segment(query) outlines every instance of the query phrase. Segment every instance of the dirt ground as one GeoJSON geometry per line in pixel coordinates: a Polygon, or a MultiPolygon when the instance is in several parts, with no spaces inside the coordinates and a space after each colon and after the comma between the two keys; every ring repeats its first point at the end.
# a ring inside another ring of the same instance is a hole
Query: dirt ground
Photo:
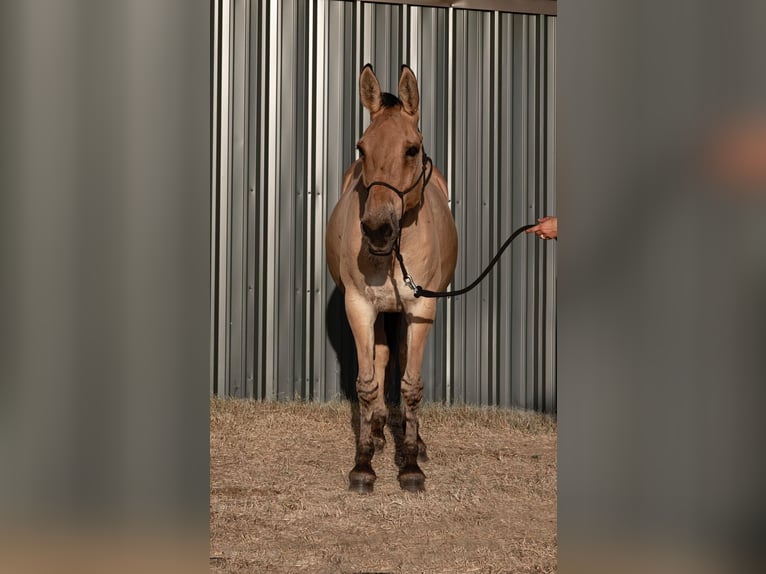
{"type": "Polygon", "coordinates": [[[425,493],[411,494],[399,489],[390,429],[386,429],[388,445],[383,453],[376,454],[372,464],[378,476],[373,494],[363,495],[347,492],[347,474],[353,465],[354,439],[350,402],[323,404],[260,402],[212,399],[210,406],[210,567],[212,572],[411,573],[523,573],[556,571],[556,422],[548,416],[518,411],[425,405],[421,413],[421,434],[428,447],[430,461],[420,464],[427,476],[425,493]]]}

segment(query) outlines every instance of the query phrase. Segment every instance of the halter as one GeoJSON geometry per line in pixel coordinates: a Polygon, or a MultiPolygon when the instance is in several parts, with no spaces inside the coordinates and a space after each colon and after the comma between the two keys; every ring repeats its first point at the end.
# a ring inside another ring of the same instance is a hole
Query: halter
{"type": "Polygon", "coordinates": [[[376,185],[386,187],[398,195],[402,203],[402,214],[399,223],[398,235],[393,247],[402,272],[405,284],[417,294],[419,288],[416,284],[413,277],[406,270],[400,250],[400,244],[402,229],[402,225],[405,214],[405,196],[416,188],[419,182],[423,179],[422,194],[421,192],[420,207],[423,204],[424,192],[433,172],[433,164],[431,158],[427,156],[424,147],[422,147],[423,160],[421,173],[411,186],[403,191],[388,183],[383,181],[374,181],[364,188],[369,193],[370,189],[376,185]],[[430,167],[426,177],[426,167],[427,163],[430,167]]]}
{"type": "MultiPolygon", "coordinates": [[[[396,244],[398,253],[398,245],[401,234],[401,224],[404,218],[405,212],[405,196],[416,188],[422,178],[424,180],[422,190],[424,194],[427,185],[430,180],[433,170],[433,164],[430,157],[427,156],[424,147],[421,147],[423,157],[421,173],[411,186],[403,191],[388,183],[383,181],[374,181],[364,187],[368,193],[373,186],[382,186],[387,188],[396,193],[402,203],[402,214],[399,223],[399,236],[396,244]],[[425,176],[427,164],[431,165],[427,177],[425,176]]],[[[422,206],[423,200],[423,194],[421,194],[421,199],[420,203],[422,206]]]]}

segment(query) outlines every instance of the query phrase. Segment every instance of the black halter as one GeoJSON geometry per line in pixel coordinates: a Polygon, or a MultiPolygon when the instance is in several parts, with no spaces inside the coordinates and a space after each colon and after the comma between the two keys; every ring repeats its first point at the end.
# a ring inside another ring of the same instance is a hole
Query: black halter
{"type": "Polygon", "coordinates": [[[405,196],[417,187],[421,180],[423,181],[420,205],[423,201],[423,195],[432,175],[433,169],[433,164],[431,160],[427,155],[423,147],[422,152],[423,158],[421,171],[418,177],[413,184],[403,191],[388,183],[383,181],[374,181],[364,187],[367,192],[374,186],[382,186],[387,188],[396,193],[402,203],[402,214],[399,223],[399,236],[396,244],[398,253],[398,245],[401,234],[401,226],[405,213],[405,196]],[[427,164],[430,166],[428,170],[428,174],[426,177],[426,168],[427,164]]]}
{"type": "Polygon", "coordinates": [[[383,181],[374,181],[364,187],[367,192],[375,185],[386,187],[398,195],[402,203],[402,213],[399,223],[398,235],[394,247],[395,254],[400,266],[405,284],[415,292],[416,298],[421,289],[415,282],[413,277],[407,271],[400,250],[400,244],[403,220],[405,215],[405,196],[416,188],[421,180],[423,181],[420,204],[422,206],[426,187],[433,173],[433,164],[431,159],[427,155],[424,148],[422,148],[423,159],[421,172],[417,179],[407,189],[403,191],[388,183],[383,181]],[[426,166],[429,165],[428,174],[426,177],[426,166]]]}

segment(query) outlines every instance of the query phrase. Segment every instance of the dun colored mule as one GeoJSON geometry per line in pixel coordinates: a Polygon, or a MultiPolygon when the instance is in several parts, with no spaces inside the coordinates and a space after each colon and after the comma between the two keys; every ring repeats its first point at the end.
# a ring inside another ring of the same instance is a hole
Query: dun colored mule
{"type": "Polygon", "coordinates": [[[387,415],[384,393],[385,376],[389,353],[382,313],[397,312],[403,315],[406,330],[402,338],[400,362],[401,388],[404,410],[404,436],[399,475],[400,486],[408,491],[424,490],[425,476],[418,464],[418,455],[425,456],[425,447],[418,433],[418,411],[423,389],[421,369],[426,341],[436,313],[436,299],[415,298],[413,290],[406,285],[396,258],[398,253],[406,263],[408,271],[427,289],[443,291],[452,280],[457,258],[457,233],[449,206],[446,181],[426,155],[419,130],[419,93],[416,79],[410,67],[402,66],[397,97],[382,91],[372,68],[368,63],[360,74],[360,100],[370,113],[371,123],[357,144],[360,156],[345,173],[341,195],[328,223],[326,245],[328,267],[335,282],[344,293],[345,308],[355,341],[359,368],[356,384],[360,411],[360,429],[354,466],[349,475],[349,489],[360,492],[372,492],[375,475],[371,465],[373,454],[385,445],[384,431],[387,415]]]}

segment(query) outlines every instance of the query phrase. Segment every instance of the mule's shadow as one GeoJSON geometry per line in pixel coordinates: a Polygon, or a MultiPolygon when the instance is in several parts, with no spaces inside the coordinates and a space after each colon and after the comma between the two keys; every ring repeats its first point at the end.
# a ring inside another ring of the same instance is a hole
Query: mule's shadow
{"type": "MultiPolygon", "coordinates": [[[[355,343],[345,310],[343,293],[336,287],[333,291],[326,309],[326,318],[327,334],[331,345],[337,356],[340,368],[340,384],[343,395],[351,403],[351,416],[350,423],[357,443],[360,429],[360,414],[356,383],[358,372],[358,366],[355,343]]],[[[386,374],[385,397],[388,413],[387,426],[394,442],[396,464],[400,466],[404,437],[404,421],[401,403],[401,386],[399,364],[399,332],[401,320],[400,315],[395,313],[386,313],[384,317],[385,330],[390,350],[389,361],[386,374]]]]}

